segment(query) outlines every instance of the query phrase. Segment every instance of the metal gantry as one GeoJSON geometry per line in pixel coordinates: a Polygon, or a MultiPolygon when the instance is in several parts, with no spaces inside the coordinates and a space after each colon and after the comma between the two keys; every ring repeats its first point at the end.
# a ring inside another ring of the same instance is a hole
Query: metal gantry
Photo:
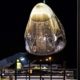
{"type": "MultiPolygon", "coordinates": [[[[59,80],[59,79],[66,80],[66,79],[73,79],[73,80],[76,79],[77,80],[77,77],[76,78],[74,76],[78,76],[74,74],[76,72],[76,69],[65,69],[65,68],[62,68],[62,69],[53,69],[52,63],[50,69],[45,70],[45,69],[42,69],[42,66],[43,64],[39,64],[40,69],[39,69],[40,70],[40,73],[38,73],[36,72],[36,75],[34,73],[30,74],[30,70],[32,68],[29,62],[29,66],[27,68],[24,68],[22,69],[18,72],[17,69],[14,70],[14,69],[12,69],[13,73],[10,72],[9,69],[6,69],[7,70],[7,74],[6,71],[3,72],[3,70],[2,69],[0,70],[0,80],[2,80],[4,77],[6,80],[8,79],[6,79],[7,77],[9,78],[8,80],[11,80],[12,79],[12,80],[18,80],[19,79],[20,80],[20,79],[23,80],[24,79],[24,80],[32,80],[32,79],[35,79],[35,80],[38,79],[38,80],[45,80],[45,79],[48,79],[48,80],[54,80],[54,79],[57,80],[58,79],[59,80]],[[45,72],[47,72],[45,73],[45,72]],[[15,78],[13,79],[13,78],[15,78]],[[52,67],[52,68],[51,68],[52,67]],[[29,71],[29,72],[28,71],[29,71]],[[57,76],[57,77],[56,76],[57,76]],[[56,77],[56,78],[55,77],[56,77]]],[[[37,71],[35,70],[35,71],[37,71]]]]}

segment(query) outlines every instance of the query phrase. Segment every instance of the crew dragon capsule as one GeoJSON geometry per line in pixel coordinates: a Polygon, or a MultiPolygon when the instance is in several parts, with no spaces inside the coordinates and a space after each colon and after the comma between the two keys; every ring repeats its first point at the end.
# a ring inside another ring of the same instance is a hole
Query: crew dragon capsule
{"type": "Polygon", "coordinates": [[[44,3],[39,3],[35,5],[31,12],[26,28],[24,36],[25,40],[25,47],[28,52],[32,54],[37,55],[43,56],[52,54],[56,53],[60,51],[64,48],[66,43],[66,39],[64,31],[64,29],[61,23],[55,14],[49,6],[44,3]]]}

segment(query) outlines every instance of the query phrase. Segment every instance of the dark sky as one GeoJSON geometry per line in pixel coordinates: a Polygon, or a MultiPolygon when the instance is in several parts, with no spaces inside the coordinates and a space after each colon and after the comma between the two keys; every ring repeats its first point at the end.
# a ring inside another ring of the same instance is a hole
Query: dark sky
{"type": "MultiPolygon", "coordinates": [[[[0,1],[0,60],[7,57],[12,55],[18,52],[25,52],[26,50],[25,51],[24,35],[25,28],[31,11],[35,4],[39,3],[37,2],[41,2],[44,0],[20,0],[22,1],[16,0],[3,0],[5,1],[0,1]]],[[[63,56],[64,60],[66,60],[67,64],[68,65],[72,67],[76,67],[77,53],[77,39],[76,41],[77,37],[77,33],[76,35],[77,31],[76,32],[77,28],[77,23],[76,23],[77,18],[76,11],[77,13],[76,4],[76,0],[46,0],[46,3],[53,9],[55,13],[62,23],[65,29],[66,36],[67,40],[67,44],[64,50],[59,53],[57,53],[57,55],[62,56],[63,56]]]]}

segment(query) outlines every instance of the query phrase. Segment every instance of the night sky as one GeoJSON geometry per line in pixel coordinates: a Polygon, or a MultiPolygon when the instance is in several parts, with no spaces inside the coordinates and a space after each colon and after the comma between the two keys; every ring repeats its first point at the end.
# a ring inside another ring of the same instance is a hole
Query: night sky
{"type": "MultiPolygon", "coordinates": [[[[16,54],[18,52],[23,52],[27,51],[25,49],[24,37],[24,33],[26,26],[30,13],[32,9],[38,2],[42,2],[44,0],[24,0],[20,1],[16,0],[3,0],[5,1],[0,1],[0,60],[9,56],[16,54]]],[[[46,4],[48,4],[53,10],[57,16],[60,20],[64,27],[66,35],[67,42],[66,46],[64,50],[56,54],[54,54],[61,58],[63,57],[63,58],[66,62],[69,67],[76,67],[77,63],[77,34],[77,18],[76,11],[77,13],[76,4],[76,0],[46,0],[46,4]]]]}

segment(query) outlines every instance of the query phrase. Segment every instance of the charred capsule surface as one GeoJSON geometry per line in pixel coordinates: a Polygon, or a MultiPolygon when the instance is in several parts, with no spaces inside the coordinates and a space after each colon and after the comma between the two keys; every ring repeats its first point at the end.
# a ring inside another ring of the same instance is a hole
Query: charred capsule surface
{"type": "Polygon", "coordinates": [[[35,55],[46,55],[53,54],[61,50],[65,47],[66,41],[64,30],[64,29],[61,23],[55,14],[49,6],[43,3],[37,3],[39,4],[35,5],[31,12],[26,28],[24,37],[25,39],[25,41],[26,47],[25,47],[28,52],[35,55]]]}

